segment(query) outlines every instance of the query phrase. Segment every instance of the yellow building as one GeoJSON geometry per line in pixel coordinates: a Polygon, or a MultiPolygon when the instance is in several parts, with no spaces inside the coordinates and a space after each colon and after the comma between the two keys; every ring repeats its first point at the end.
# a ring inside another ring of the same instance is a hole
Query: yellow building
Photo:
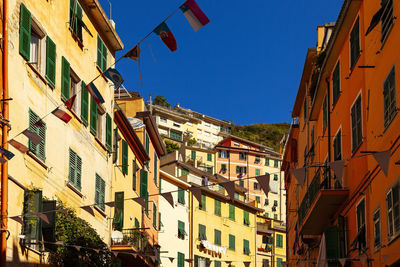
{"type": "Polygon", "coordinates": [[[183,161],[188,163],[200,170],[213,174],[215,173],[215,162],[216,158],[215,150],[211,149],[201,148],[200,147],[196,145],[188,146],[182,145],[179,151],[183,161]]]}
{"type": "MultiPolygon", "coordinates": [[[[110,242],[111,223],[107,218],[112,216],[112,209],[103,203],[112,200],[111,189],[112,157],[110,156],[112,135],[111,129],[113,113],[113,87],[107,79],[100,76],[94,83],[106,101],[99,106],[94,102],[87,90],[82,88],[114,62],[115,52],[124,48],[121,41],[97,0],[61,1],[36,1],[18,0],[8,2],[9,54],[8,58],[10,71],[8,76],[10,103],[10,123],[12,127],[8,135],[29,148],[28,153],[22,153],[10,146],[10,150],[16,155],[9,163],[9,196],[8,215],[12,216],[35,212],[46,211],[48,201],[59,199],[68,206],[75,209],[79,217],[89,222],[106,243],[110,242]],[[69,112],[73,119],[67,124],[51,113],[73,94],[77,94],[74,104],[69,112]],[[23,135],[18,134],[28,128],[42,138],[38,145],[34,145],[23,135]],[[24,210],[24,204],[28,203],[27,195],[33,195],[37,201],[34,206],[24,210]],[[85,205],[91,205],[94,216],[79,208],[85,205]],[[33,124],[43,117],[43,126],[38,127],[33,124]]],[[[8,226],[10,236],[7,242],[7,262],[46,262],[46,256],[41,250],[40,242],[45,238],[41,234],[41,222],[39,218],[34,217],[24,226],[10,219],[8,226]]]]}

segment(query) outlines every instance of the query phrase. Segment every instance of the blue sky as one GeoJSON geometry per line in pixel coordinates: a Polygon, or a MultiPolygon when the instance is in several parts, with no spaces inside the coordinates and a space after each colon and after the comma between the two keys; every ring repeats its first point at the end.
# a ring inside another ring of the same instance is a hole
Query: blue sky
{"type": "MultiPolygon", "coordinates": [[[[138,71],[138,64],[134,61],[125,58],[116,65],[125,80],[124,85],[128,90],[138,91],[148,101],[150,93],[153,97],[161,93],[173,105],[178,103],[182,106],[220,119],[224,119],[242,125],[264,122],[271,123],[291,121],[291,110],[295,99],[307,49],[316,45],[316,27],[327,22],[335,22],[344,0],[298,0],[280,1],[258,0],[249,1],[241,0],[195,0],[212,21],[197,32],[193,31],[183,14],[179,11],[166,22],[177,40],[178,50],[172,53],[168,49],[154,33],[141,44],[142,52],[141,70],[143,85],[141,89],[138,71]]],[[[181,4],[184,0],[161,0],[143,1],[109,0],[112,4],[112,18],[116,23],[116,29],[125,46],[125,52],[132,47],[181,4]]],[[[110,15],[108,0],[100,0],[105,12],[110,15]]],[[[121,56],[123,52],[118,52],[117,57],[121,56]]]]}

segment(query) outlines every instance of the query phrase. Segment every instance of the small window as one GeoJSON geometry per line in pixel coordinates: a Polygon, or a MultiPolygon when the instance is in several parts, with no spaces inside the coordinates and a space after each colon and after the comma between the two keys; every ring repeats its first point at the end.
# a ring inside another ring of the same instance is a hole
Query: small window
{"type": "Polygon", "coordinates": [[[225,164],[221,164],[221,172],[224,173],[227,171],[227,165],[225,164]]]}
{"type": "Polygon", "coordinates": [[[177,123],[173,123],[174,128],[175,127],[180,128],[181,125],[177,123]]]}
{"type": "Polygon", "coordinates": [[[351,115],[352,135],[352,151],[355,152],[355,150],[359,147],[362,142],[362,124],[361,103],[361,94],[357,99],[353,105],[351,109],[351,115]]]}
{"type": "Polygon", "coordinates": [[[374,235],[374,245],[375,249],[379,249],[381,245],[381,233],[380,216],[380,209],[379,209],[375,211],[373,215],[373,219],[374,235]]]}
{"type": "Polygon", "coordinates": [[[202,193],[201,198],[201,202],[199,204],[199,209],[205,211],[206,209],[206,197],[207,199],[206,195],[203,195],[202,193]]]}
{"type": "Polygon", "coordinates": [[[260,163],[261,159],[260,156],[256,155],[258,156],[255,156],[255,163],[260,163]]]}
{"type": "Polygon", "coordinates": [[[366,241],[366,235],[365,216],[365,199],[363,199],[357,206],[357,226],[358,234],[357,232],[358,247],[360,250],[360,252],[364,250],[366,247],[367,242],[366,241]]]}
{"type": "Polygon", "coordinates": [[[384,128],[388,127],[393,119],[397,112],[396,103],[396,96],[395,75],[395,69],[394,66],[391,70],[384,83],[383,93],[384,105],[384,128]]]}
{"type": "Polygon", "coordinates": [[[255,176],[260,176],[260,169],[255,169],[255,176]]]}
{"type": "Polygon", "coordinates": [[[249,212],[247,211],[243,211],[243,219],[244,225],[248,226],[250,225],[249,212]]]}
{"type": "Polygon", "coordinates": [[[339,60],[333,72],[332,77],[332,106],[335,106],[336,102],[337,102],[341,92],[340,86],[340,62],[339,60]]]}
{"type": "Polygon", "coordinates": [[[327,98],[326,96],[325,96],[323,104],[323,133],[324,133],[327,126],[328,111],[327,98]]]}
{"type": "Polygon", "coordinates": [[[182,141],[182,133],[173,131],[170,131],[170,138],[177,141],[182,141]]]}
{"type": "Polygon", "coordinates": [[[179,220],[178,221],[178,238],[181,239],[185,239],[186,232],[185,231],[185,223],[179,220]]]}
{"type": "Polygon", "coordinates": [[[341,130],[339,130],[333,141],[334,159],[335,161],[340,160],[342,159],[341,144],[341,130]]]}
{"type": "Polygon", "coordinates": [[[257,205],[258,204],[262,203],[261,202],[260,196],[256,196],[257,205]]]}
{"type": "Polygon", "coordinates": [[[279,167],[279,161],[278,160],[274,160],[274,167],[277,168],[279,167]]]}
{"type": "Polygon", "coordinates": [[[278,174],[274,174],[273,180],[276,181],[278,181],[278,174]]]}
{"type": "Polygon", "coordinates": [[[247,154],[243,152],[239,152],[239,160],[247,160],[247,154]]]}
{"type": "Polygon", "coordinates": [[[136,191],[137,185],[137,166],[136,159],[132,161],[132,188],[135,192],[136,191]]]}
{"type": "Polygon", "coordinates": [[[218,216],[221,216],[221,201],[216,199],[214,201],[214,214],[218,216]]]}
{"type": "Polygon", "coordinates": [[[160,121],[166,123],[167,123],[167,119],[162,117],[160,117],[160,121]]]}
{"type": "Polygon", "coordinates": [[[303,108],[304,114],[304,120],[306,120],[308,115],[308,101],[307,94],[304,100],[304,104],[303,108]]]}
{"type": "Polygon", "coordinates": [[[222,151],[219,151],[219,158],[229,158],[229,152],[224,150],[220,150],[222,151]]]}
{"type": "Polygon", "coordinates": [[[270,159],[269,158],[265,158],[265,166],[269,166],[270,165],[269,161],[270,163],[270,159]]]}
{"type": "Polygon", "coordinates": [[[207,240],[206,233],[206,226],[201,224],[199,224],[199,237],[198,235],[199,240],[207,240]]]}
{"type": "Polygon", "coordinates": [[[254,190],[259,190],[260,188],[259,184],[256,182],[254,182],[253,186],[254,190]]]}
{"type": "Polygon", "coordinates": [[[250,253],[249,242],[249,240],[244,239],[243,242],[243,253],[247,255],[251,254],[250,253]]]}
{"type": "Polygon", "coordinates": [[[183,204],[185,204],[185,190],[182,188],[178,187],[178,203],[183,204]]]}
{"type": "Polygon", "coordinates": [[[229,235],[229,250],[235,251],[235,236],[230,234],[229,235]]]}
{"type": "Polygon", "coordinates": [[[277,220],[278,220],[278,214],[274,214],[274,219],[277,220]]]}
{"type": "Polygon", "coordinates": [[[220,246],[221,246],[221,231],[220,231],[216,229],[214,229],[214,244],[220,246]]]}
{"type": "Polygon", "coordinates": [[[390,241],[396,234],[400,232],[400,203],[399,192],[400,188],[399,185],[397,185],[390,189],[386,196],[387,213],[388,231],[388,235],[390,241]]]}
{"type": "Polygon", "coordinates": [[[95,205],[100,209],[103,211],[105,211],[105,181],[97,174],[96,173],[95,190],[95,205]]]}
{"type": "Polygon", "coordinates": [[[207,161],[212,161],[212,154],[211,153],[207,153],[207,161]]]}
{"type": "Polygon", "coordinates": [[[30,64],[31,64],[35,67],[38,72],[42,74],[42,65],[44,62],[44,58],[41,56],[44,55],[43,51],[45,50],[41,49],[45,46],[45,41],[44,39],[45,35],[36,22],[32,18],[31,24],[31,28],[30,49],[30,64]]]}
{"type": "Polygon", "coordinates": [[[354,25],[350,35],[350,69],[352,70],[354,67],[360,55],[360,28],[359,17],[358,17],[354,25]]]}
{"type": "Polygon", "coordinates": [[[77,0],[70,0],[70,11],[69,26],[76,38],[78,38],[81,43],[82,41],[82,29],[83,21],[82,23],[83,16],[83,12],[82,8],[78,2],[77,0]]]}
{"type": "Polygon", "coordinates": [[[68,180],[71,185],[79,191],[81,190],[81,181],[82,165],[82,161],[81,157],[79,157],[77,153],[71,149],[69,149],[69,171],[68,180]]]}
{"type": "Polygon", "coordinates": [[[234,222],[235,218],[235,206],[231,204],[229,204],[229,219],[233,220],[234,222]]]}
{"type": "MultiPolygon", "coordinates": [[[[264,202],[264,205],[267,206],[269,205],[269,199],[266,198],[264,202]]],[[[267,217],[268,217],[268,216],[267,215],[267,217]]]]}
{"type": "Polygon", "coordinates": [[[278,201],[276,200],[274,200],[274,202],[273,206],[277,207],[278,205],[278,201]]]}
{"type": "Polygon", "coordinates": [[[283,248],[283,235],[279,234],[276,234],[276,246],[280,248],[283,248]]]}

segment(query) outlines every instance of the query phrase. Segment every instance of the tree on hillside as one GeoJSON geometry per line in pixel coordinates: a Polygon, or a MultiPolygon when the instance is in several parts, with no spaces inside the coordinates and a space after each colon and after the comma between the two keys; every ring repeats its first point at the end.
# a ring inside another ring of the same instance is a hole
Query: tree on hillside
{"type": "Polygon", "coordinates": [[[157,95],[154,99],[154,104],[157,105],[167,107],[168,107],[169,109],[170,105],[167,101],[165,97],[161,95],[157,95]]]}

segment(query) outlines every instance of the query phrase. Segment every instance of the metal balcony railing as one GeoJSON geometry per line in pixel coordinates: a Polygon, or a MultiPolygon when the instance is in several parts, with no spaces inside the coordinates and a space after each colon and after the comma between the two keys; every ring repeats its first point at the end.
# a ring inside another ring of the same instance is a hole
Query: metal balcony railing
{"type": "Polygon", "coordinates": [[[119,240],[112,240],[110,245],[114,247],[119,246],[133,246],[136,250],[140,252],[144,252],[146,248],[146,247],[149,243],[149,238],[147,234],[146,233],[139,230],[133,229],[122,229],[123,238],[119,240]]]}

